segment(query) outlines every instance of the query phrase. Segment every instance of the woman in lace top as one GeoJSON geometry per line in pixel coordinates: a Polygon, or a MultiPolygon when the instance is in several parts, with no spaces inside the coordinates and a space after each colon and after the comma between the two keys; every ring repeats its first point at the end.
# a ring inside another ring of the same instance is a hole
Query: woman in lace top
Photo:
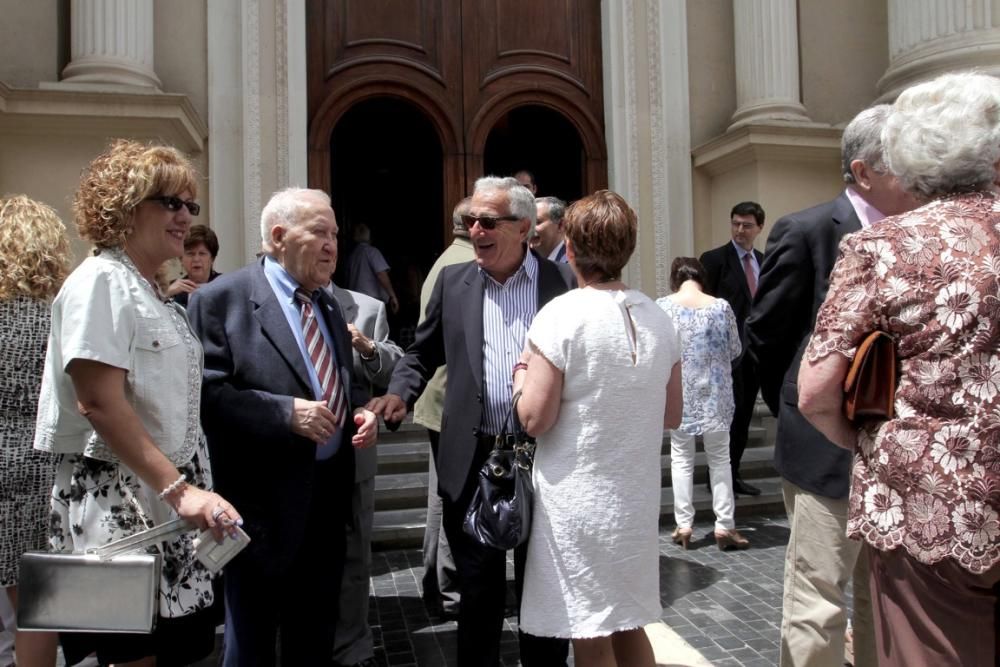
{"type": "MultiPolygon", "coordinates": [[[[0,499],[0,586],[5,587],[13,607],[17,608],[18,565],[21,554],[30,550],[44,550],[46,546],[49,503],[53,482],[53,461],[50,455],[32,449],[41,373],[50,323],[49,303],[69,271],[70,251],[65,228],[54,209],[22,195],[0,199],[0,324],[0,420],[0,499]]],[[[25,665],[55,665],[57,637],[52,633],[16,631],[15,646],[18,662],[25,665]]]]}
{"type": "Polygon", "coordinates": [[[995,186],[1000,158],[1000,80],[983,74],[953,74],[910,88],[894,104],[883,135],[889,166],[906,188],[926,203],[912,212],[884,220],[845,239],[798,378],[800,410],[833,442],[856,452],[849,506],[848,535],[865,543],[869,555],[879,665],[996,664],[997,585],[1000,578],[1000,213],[995,186]],[[896,340],[899,370],[894,418],[852,427],[841,414],[843,379],[857,345],[868,332],[886,330],[896,340]]]}
{"type": "Polygon", "coordinates": [[[524,387],[517,411],[527,432],[538,437],[533,479],[535,487],[533,523],[526,556],[520,624],[531,635],[572,638],[576,666],[611,665],[652,667],[655,660],[642,626],[660,618],[658,524],[660,497],[660,454],[663,428],[677,426],[681,413],[679,346],[670,320],[649,298],[621,282],[621,270],[634,249],[637,229],[635,213],[619,195],[604,190],[577,201],[567,212],[565,220],[567,258],[581,287],[554,299],[538,312],[528,332],[528,346],[514,373],[514,388],[524,387]]]}
{"type": "Polygon", "coordinates": [[[729,429],[734,415],[731,363],[742,352],[735,316],[728,301],[704,294],[703,287],[707,277],[704,268],[696,258],[678,257],[672,263],[670,281],[674,294],[657,300],[657,304],[669,314],[681,338],[684,411],[681,425],[670,432],[671,450],[671,475],[676,526],[672,538],[686,549],[692,534],[692,524],[695,512],[692,504],[695,436],[702,436],[709,469],[709,477],[716,520],[714,536],[720,549],[744,549],[750,543],[735,530],[733,481],[729,455],[729,429]]]}
{"type": "MultiPolygon", "coordinates": [[[[162,262],[182,254],[185,235],[199,207],[194,201],[198,180],[188,160],[174,149],[119,140],[85,169],[73,206],[79,235],[97,246],[96,255],[88,258],[68,277],[55,299],[39,403],[34,447],[57,455],[49,540],[54,551],[80,551],[96,547],[180,516],[201,529],[211,528],[218,540],[241,518],[235,508],[210,489],[211,477],[199,416],[203,353],[181,307],[164,299],[153,278],[162,262]]],[[[192,532],[163,543],[158,622],[152,635],[63,633],[61,638],[68,665],[95,651],[101,664],[139,661],[143,664],[187,664],[196,661],[214,649],[214,622],[207,609],[213,600],[210,573],[193,557],[192,532]]]]}

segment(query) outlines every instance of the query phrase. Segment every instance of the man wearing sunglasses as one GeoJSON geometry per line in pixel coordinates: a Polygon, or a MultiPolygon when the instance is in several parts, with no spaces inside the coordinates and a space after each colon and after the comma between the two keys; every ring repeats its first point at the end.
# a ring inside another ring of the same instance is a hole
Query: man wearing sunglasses
{"type": "MultiPolygon", "coordinates": [[[[462,531],[462,522],[476,486],[477,476],[503,426],[511,401],[511,374],[524,346],[526,333],[538,309],[573,286],[572,274],[567,265],[558,265],[526,249],[536,221],[534,195],[512,178],[485,177],[477,180],[469,214],[462,216],[475,252],[475,261],[443,267],[439,275],[414,341],[396,367],[386,395],[372,400],[367,407],[390,423],[402,421],[437,367],[447,363],[448,375],[436,458],[439,490],[443,499],[443,525],[455,560],[461,597],[458,622],[458,663],[464,667],[478,665],[493,667],[499,663],[499,647],[504,618],[506,552],[481,545],[462,531]]],[[[526,667],[566,665],[568,641],[520,634],[521,663],[526,667]]],[[[515,549],[515,569],[518,598],[527,544],[515,549]]]]}

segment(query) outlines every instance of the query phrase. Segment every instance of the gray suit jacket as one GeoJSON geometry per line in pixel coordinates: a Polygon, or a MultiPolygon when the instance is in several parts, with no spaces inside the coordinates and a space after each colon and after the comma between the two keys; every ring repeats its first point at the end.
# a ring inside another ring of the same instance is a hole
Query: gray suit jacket
{"type": "MultiPolygon", "coordinates": [[[[340,306],[345,322],[353,325],[364,335],[375,342],[377,350],[375,358],[367,361],[362,359],[359,352],[352,348],[353,360],[353,371],[351,389],[351,403],[356,406],[365,404],[373,396],[373,386],[383,388],[387,386],[397,360],[403,356],[403,350],[390,339],[385,305],[381,301],[361,293],[344,289],[331,282],[325,289],[340,306]]],[[[377,465],[376,447],[355,450],[355,484],[375,477],[377,465]]]]}

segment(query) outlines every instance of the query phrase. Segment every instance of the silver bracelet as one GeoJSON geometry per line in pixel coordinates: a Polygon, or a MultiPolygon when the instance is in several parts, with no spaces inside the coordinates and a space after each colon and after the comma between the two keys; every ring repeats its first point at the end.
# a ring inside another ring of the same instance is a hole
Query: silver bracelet
{"type": "Polygon", "coordinates": [[[182,473],[175,481],[163,489],[158,495],[160,500],[165,501],[167,497],[182,487],[187,481],[186,475],[182,473]]]}

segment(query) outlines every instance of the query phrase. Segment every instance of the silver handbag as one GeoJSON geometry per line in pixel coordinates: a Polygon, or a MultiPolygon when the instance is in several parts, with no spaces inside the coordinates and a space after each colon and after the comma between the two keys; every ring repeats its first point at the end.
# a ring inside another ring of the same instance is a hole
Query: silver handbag
{"type": "Polygon", "coordinates": [[[162,556],[157,553],[134,553],[194,529],[185,519],[176,519],[84,553],[25,552],[20,559],[17,620],[19,630],[126,633],[152,633],[158,614],[158,600],[162,556]]]}

